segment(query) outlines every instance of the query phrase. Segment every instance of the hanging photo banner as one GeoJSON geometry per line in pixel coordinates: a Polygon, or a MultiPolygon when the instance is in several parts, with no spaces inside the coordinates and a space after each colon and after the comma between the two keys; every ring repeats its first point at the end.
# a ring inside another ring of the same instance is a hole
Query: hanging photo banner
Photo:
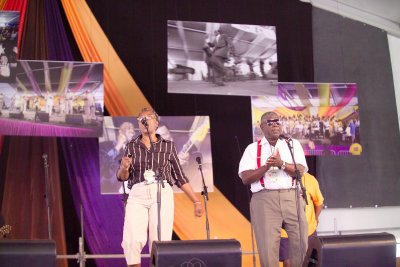
{"type": "Polygon", "coordinates": [[[53,136],[99,137],[102,133],[104,102],[103,63],[68,62],[54,61],[32,61],[22,60],[17,63],[15,79],[13,83],[0,83],[0,122],[6,127],[1,127],[0,134],[7,135],[53,136]]]}
{"type": "MultiPolygon", "coordinates": [[[[205,184],[210,192],[214,192],[213,185],[213,174],[210,135],[210,124],[208,116],[161,116],[159,126],[157,132],[162,138],[173,141],[176,144],[177,156],[184,172],[195,192],[202,192],[203,188],[202,179],[198,162],[200,159],[205,184]]],[[[123,193],[123,183],[117,181],[116,174],[120,165],[119,161],[122,157],[126,143],[135,138],[140,134],[137,121],[135,117],[104,117],[104,124],[103,137],[99,138],[100,185],[102,194],[119,194],[123,193]]],[[[181,192],[181,190],[174,185],[174,192],[181,192]]],[[[127,183],[125,182],[125,189],[128,193],[127,183]]]]}
{"type": "Polygon", "coordinates": [[[277,90],[278,72],[276,31],[274,26],[219,23],[187,21],[177,21],[169,20],[167,24],[168,38],[168,60],[167,65],[168,93],[223,95],[276,95],[277,90]]]}
{"type": "Polygon", "coordinates": [[[253,139],[257,140],[263,137],[259,124],[262,114],[268,111],[274,111],[280,116],[280,126],[284,135],[299,140],[302,145],[306,155],[333,155],[337,156],[344,155],[360,155],[362,151],[360,136],[360,124],[357,91],[357,85],[353,83],[278,83],[278,94],[275,96],[252,96],[252,109],[253,139]]]}

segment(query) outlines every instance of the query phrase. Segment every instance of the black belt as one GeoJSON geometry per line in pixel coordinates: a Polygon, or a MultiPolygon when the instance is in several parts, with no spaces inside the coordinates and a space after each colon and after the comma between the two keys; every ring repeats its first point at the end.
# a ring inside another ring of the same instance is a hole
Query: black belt
{"type": "Polygon", "coordinates": [[[269,192],[269,191],[282,193],[285,192],[289,192],[293,190],[295,190],[295,188],[279,189],[266,189],[268,188],[264,189],[265,191],[269,192]]]}

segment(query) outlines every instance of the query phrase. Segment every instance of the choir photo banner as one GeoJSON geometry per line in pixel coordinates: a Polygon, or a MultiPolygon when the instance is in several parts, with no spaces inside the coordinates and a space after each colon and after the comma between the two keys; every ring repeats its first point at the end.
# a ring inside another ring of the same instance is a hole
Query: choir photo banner
{"type": "Polygon", "coordinates": [[[251,101],[252,103],[252,114],[253,136],[253,140],[259,140],[263,135],[260,128],[260,119],[263,113],[270,111],[277,112],[280,118],[279,121],[284,135],[299,140],[302,145],[306,155],[332,155],[336,156],[345,155],[360,155],[362,151],[360,139],[360,124],[357,91],[357,85],[353,83],[280,83],[278,85],[278,94],[275,96],[253,96],[251,101]]]}
{"type": "Polygon", "coordinates": [[[275,26],[236,24],[169,20],[167,24],[168,56],[167,68],[168,86],[168,93],[226,95],[276,95],[278,76],[277,47],[275,26]]]}
{"type": "Polygon", "coordinates": [[[1,127],[0,134],[7,135],[26,135],[33,136],[96,137],[101,136],[103,128],[104,93],[103,74],[103,63],[98,63],[39,61],[30,61],[22,60],[17,62],[15,80],[11,83],[0,83],[0,123],[6,127],[1,127]]]}
{"type": "MultiPolygon", "coordinates": [[[[201,163],[204,181],[208,191],[213,192],[213,174],[210,135],[210,124],[208,116],[161,116],[159,126],[157,132],[162,138],[173,141],[176,145],[177,155],[184,172],[195,192],[203,192],[203,187],[202,178],[198,161],[202,162],[201,163]]],[[[125,185],[125,191],[128,192],[127,183],[123,183],[117,181],[116,174],[127,143],[137,137],[140,133],[136,117],[110,117],[106,116],[104,120],[103,136],[99,138],[100,185],[102,194],[119,194],[123,193],[123,184],[125,185]]],[[[181,192],[181,190],[174,185],[174,192],[181,192]]]]}

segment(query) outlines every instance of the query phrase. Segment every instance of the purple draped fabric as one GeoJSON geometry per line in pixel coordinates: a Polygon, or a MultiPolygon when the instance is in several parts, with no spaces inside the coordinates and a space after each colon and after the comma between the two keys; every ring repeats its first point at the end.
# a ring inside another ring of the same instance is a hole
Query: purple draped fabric
{"type": "Polygon", "coordinates": [[[0,130],[0,134],[6,135],[25,136],[43,136],[76,137],[76,136],[83,137],[96,137],[101,135],[101,129],[97,129],[87,128],[68,126],[49,124],[30,121],[16,120],[8,119],[4,118],[0,118],[1,129],[0,130]]]}
{"type": "MultiPolygon", "coordinates": [[[[76,210],[80,211],[80,206],[82,203],[84,222],[84,231],[85,239],[90,248],[92,254],[122,254],[123,252],[121,245],[122,237],[123,213],[123,204],[121,195],[100,195],[99,155],[98,138],[62,138],[61,143],[67,169],[67,173],[72,192],[74,205],[76,210]]],[[[97,259],[96,263],[98,267],[119,266],[126,266],[125,259],[97,259]]],[[[81,214],[78,212],[79,219],[81,214]]]]}
{"type": "MultiPolygon", "coordinates": [[[[100,195],[100,188],[99,157],[98,138],[60,138],[62,150],[67,168],[67,173],[73,197],[74,207],[80,219],[80,204],[83,207],[84,231],[85,240],[89,247],[91,254],[122,254],[123,252],[121,245],[122,237],[123,215],[123,204],[121,196],[113,195],[100,195]]],[[[48,49],[48,60],[70,61],[74,60],[62,20],[57,0],[45,0],[45,24],[48,49]]],[[[126,263],[125,259],[99,259],[95,260],[98,267],[125,267],[126,263]]],[[[142,266],[148,265],[148,259],[142,260],[142,266]]],[[[67,217],[65,223],[69,223],[67,217]]]]}
{"type": "Polygon", "coordinates": [[[61,16],[58,5],[57,0],[44,0],[45,11],[44,9],[45,17],[45,25],[47,42],[48,56],[48,60],[66,61],[70,61],[74,60],[66,33],[61,16]]]}
{"type": "MultiPolygon", "coordinates": [[[[100,195],[100,189],[98,143],[98,138],[60,138],[62,150],[67,168],[67,173],[72,193],[74,197],[73,200],[76,211],[80,219],[80,206],[82,203],[84,222],[84,230],[85,240],[89,247],[92,254],[122,254],[123,252],[121,245],[122,237],[123,213],[123,203],[120,196],[112,195],[100,195]]],[[[45,23],[48,51],[48,60],[70,61],[74,60],[62,20],[57,0],[45,0],[45,23]]],[[[126,266],[125,259],[99,259],[95,261],[98,267],[119,266],[126,266]]],[[[67,217],[65,223],[69,223],[67,217]]]]}

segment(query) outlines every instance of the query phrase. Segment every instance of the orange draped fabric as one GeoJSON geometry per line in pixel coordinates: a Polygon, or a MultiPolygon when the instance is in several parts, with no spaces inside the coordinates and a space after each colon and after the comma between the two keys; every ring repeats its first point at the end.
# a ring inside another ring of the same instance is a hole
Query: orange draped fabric
{"type": "Polygon", "coordinates": [[[3,10],[4,10],[4,7],[7,1],[8,0],[0,0],[0,9],[3,10]]]}
{"type": "Polygon", "coordinates": [[[135,115],[144,107],[150,107],[150,105],[139,88],[114,49],[95,18],[87,4],[84,0],[76,0],[72,1],[66,0],[61,1],[74,36],[83,58],[87,62],[104,62],[105,105],[112,116],[124,116],[135,115]]]}
{"type": "MultiPolygon", "coordinates": [[[[214,192],[209,192],[209,201],[207,206],[209,215],[210,237],[212,239],[230,239],[234,238],[240,242],[242,251],[247,253],[242,256],[242,267],[253,266],[253,255],[248,253],[252,251],[251,232],[251,226],[249,222],[225,197],[215,186],[214,188],[214,192]]],[[[201,218],[194,217],[193,212],[193,205],[183,193],[175,193],[174,197],[175,201],[174,230],[179,237],[183,240],[192,239],[206,239],[205,215],[201,218]]],[[[202,196],[198,195],[198,199],[202,199],[202,196]]],[[[257,266],[259,266],[259,262],[257,258],[257,266]]],[[[257,254],[257,249],[255,246],[255,250],[257,254]]]]}

